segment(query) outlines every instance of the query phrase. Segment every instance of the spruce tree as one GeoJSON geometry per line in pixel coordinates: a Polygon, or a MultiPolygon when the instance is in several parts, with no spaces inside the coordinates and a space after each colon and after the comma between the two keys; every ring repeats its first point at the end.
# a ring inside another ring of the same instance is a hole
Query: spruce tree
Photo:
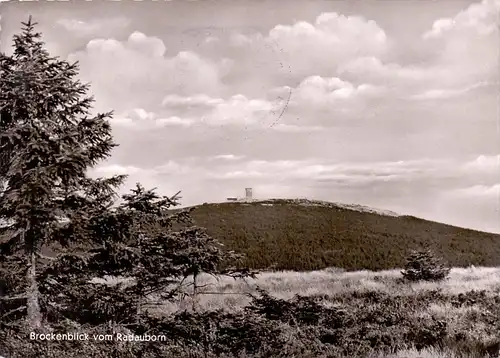
{"type": "MultiPolygon", "coordinates": [[[[87,177],[87,169],[109,156],[114,145],[108,120],[112,112],[91,116],[92,97],[87,95],[90,86],[77,80],[78,63],[71,64],[50,56],[44,48],[40,33],[35,32],[31,17],[24,25],[21,33],[13,37],[13,55],[0,54],[0,180],[2,187],[0,194],[0,218],[3,223],[0,233],[2,240],[0,250],[2,266],[14,269],[14,276],[25,275],[24,286],[21,279],[8,290],[19,299],[25,299],[28,326],[33,329],[41,327],[41,319],[38,284],[36,278],[42,249],[56,240],[56,232],[61,229],[62,222],[69,219],[74,208],[82,205],[80,197],[85,193],[96,196],[111,195],[114,188],[123,182],[124,176],[117,176],[107,179],[93,180],[87,177]]],[[[13,300],[15,297],[4,297],[2,301],[13,300]]]]}

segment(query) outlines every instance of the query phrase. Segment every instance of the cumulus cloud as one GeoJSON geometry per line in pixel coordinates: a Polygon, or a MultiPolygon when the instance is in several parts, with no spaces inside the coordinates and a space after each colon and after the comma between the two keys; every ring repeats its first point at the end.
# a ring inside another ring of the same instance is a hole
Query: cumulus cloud
{"type": "Polygon", "coordinates": [[[95,35],[102,35],[102,34],[126,28],[129,24],[130,20],[121,17],[119,18],[97,18],[84,21],[73,18],[61,18],[56,21],[55,25],[64,29],[65,30],[70,32],[74,35],[80,37],[85,37],[95,35]]]}
{"type": "Polygon", "coordinates": [[[363,82],[355,84],[338,77],[325,77],[315,75],[304,78],[296,87],[285,86],[276,88],[269,91],[268,98],[279,98],[281,111],[279,111],[281,130],[291,132],[303,126],[302,130],[315,131],[323,127],[331,127],[354,118],[359,118],[366,115],[366,110],[370,109],[371,113],[387,96],[390,90],[383,86],[363,82]],[[291,122],[303,117],[306,121],[291,122]]]}
{"type": "Polygon", "coordinates": [[[466,169],[478,171],[491,171],[496,172],[500,174],[500,154],[495,156],[480,155],[474,160],[465,164],[464,167],[466,169]]]}
{"type": "Polygon", "coordinates": [[[274,108],[273,104],[265,100],[259,99],[250,99],[243,95],[239,94],[233,96],[226,101],[216,104],[212,112],[202,119],[203,120],[216,124],[234,124],[232,123],[255,124],[270,117],[269,112],[274,108]]]}
{"type": "Polygon", "coordinates": [[[238,65],[232,67],[227,80],[235,84],[244,78],[244,86],[256,90],[257,85],[255,75],[260,74],[258,79],[264,83],[275,85],[279,82],[287,81],[291,83],[296,80],[315,74],[322,76],[333,76],[338,65],[351,59],[364,56],[371,56],[384,57],[387,50],[389,41],[385,32],[375,21],[366,19],[360,16],[346,16],[332,12],[319,14],[313,22],[299,21],[289,24],[280,24],[273,27],[266,33],[254,33],[250,34],[234,33],[230,34],[227,42],[230,46],[223,46],[222,41],[212,42],[207,45],[213,45],[214,51],[225,54],[229,57],[236,59],[238,65]],[[310,73],[313,68],[315,73],[310,73]]]}
{"type": "Polygon", "coordinates": [[[202,91],[206,93],[216,94],[221,90],[220,73],[225,65],[209,61],[190,51],[182,51],[172,57],[166,56],[166,47],[161,39],[148,36],[136,31],[131,34],[126,41],[119,41],[115,39],[94,39],[88,42],[84,50],[68,55],[68,61],[79,61],[81,70],[81,76],[92,84],[91,88],[100,103],[112,103],[116,109],[118,104],[126,105],[118,110],[125,110],[131,107],[145,107],[158,106],[167,93],[173,93],[185,96],[202,91]]]}
{"type": "Polygon", "coordinates": [[[451,78],[452,73],[464,82],[476,82],[498,78],[498,67],[499,53],[498,49],[499,27],[498,18],[500,11],[500,0],[483,0],[482,2],[473,4],[452,18],[444,18],[436,20],[431,29],[422,35],[428,45],[434,46],[439,54],[439,61],[442,66],[448,66],[451,78]]]}
{"type": "Polygon", "coordinates": [[[318,76],[309,76],[299,83],[297,87],[293,88],[286,86],[272,89],[262,98],[250,98],[241,94],[234,95],[226,99],[212,97],[205,95],[187,96],[169,95],[163,99],[163,107],[174,115],[180,115],[199,118],[199,123],[211,126],[229,125],[250,128],[270,128],[282,132],[308,132],[317,131],[323,128],[321,118],[311,118],[305,122],[290,122],[291,118],[295,119],[304,115],[313,116],[316,111],[341,111],[360,112],[368,100],[378,98],[385,94],[385,88],[365,83],[356,86],[337,77],[326,78],[318,76]]]}
{"type": "Polygon", "coordinates": [[[195,120],[187,118],[181,118],[176,116],[173,116],[169,117],[163,117],[156,119],[155,125],[162,127],[168,127],[175,126],[182,127],[186,128],[192,126],[195,122],[195,120]]]}
{"type": "Polygon", "coordinates": [[[319,112],[339,113],[351,115],[362,112],[366,107],[386,94],[386,88],[366,83],[356,85],[336,77],[307,76],[294,88],[287,86],[272,88],[261,98],[254,98],[239,94],[234,95],[227,98],[213,97],[203,94],[198,94],[190,96],[168,95],[162,101],[163,109],[171,115],[183,118],[196,118],[197,123],[211,126],[236,126],[248,128],[267,128],[286,133],[313,132],[322,130],[324,124],[332,121],[319,116],[319,112]],[[298,119],[305,116],[311,117],[300,123],[298,119]]]}
{"type": "Polygon", "coordinates": [[[205,94],[200,94],[192,96],[184,97],[176,94],[166,95],[162,102],[162,105],[168,107],[172,108],[179,107],[211,107],[215,106],[224,102],[222,98],[213,98],[205,94]]]}
{"type": "Polygon", "coordinates": [[[376,83],[382,83],[390,85],[397,85],[403,83],[424,81],[435,75],[435,73],[429,73],[425,68],[416,66],[403,66],[396,63],[384,63],[381,59],[374,56],[369,56],[367,57],[359,57],[346,62],[342,64],[338,67],[337,72],[340,75],[353,78],[362,78],[368,81],[372,81],[376,83]]]}
{"type": "Polygon", "coordinates": [[[106,177],[114,175],[123,175],[136,174],[144,171],[144,170],[135,166],[125,166],[117,164],[112,164],[108,165],[103,165],[99,166],[92,170],[92,174],[96,174],[97,175],[106,177]]]}
{"type": "Polygon", "coordinates": [[[149,112],[141,108],[134,108],[134,109],[127,111],[113,117],[110,121],[111,125],[117,127],[122,127],[147,130],[148,129],[153,129],[159,127],[167,127],[171,126],[188,127],[193,124],[194,120],[187,118],[181,118],[176,116],[162,117],[153,112],[149,112]]]}
{"type": "Polygon", "coordinates": [[[436,20],[433,24],[432,29],[424,33],[423,37],[427,39],[432,38],[437,38],[445,36],[452,32],[461,32],[463,31],[468,34],[472,32],[482,36],[493,34],[494,32],[498,31],[498,20],[497,15],[500,10],[500,0],[484,0],[480,3],[471,4],[467,9],[460,12],[453,18],[443,18],[436,20]]]}
{"type": "Polygon", "coordinates": [[[500,10],[500,0],[484,0],[480,3],[473,4],[452,18],[437,19],[431,29],[422,34],[422,40],[414,43],[417,52],[427,54],[425,60],[419,63],[402,65],[395,62],[388,62],[380,56],[375,55],[361,56],[345,61],[338,66],[337,73],[348,80],[361,80],[396,88],[402,97],[407,96],[412,99],[427,100],[450,98],[467,94],[472,90],[487,84],[491,90],[498,91],[498,82],[492,83],[499,75],[498,62],[500,58],[500,54],[498,50],[499,28],[498,17],[500,10]]]}
{"type": "Polygon", "coordinates": [[[212,126],[224,126],[226,125],[243,127],[244,126],[259,127],[271,125],[276,119],[276,114],[279,109],[280,102],[270,101],[264,98],[249,98],[241,94],[233,95],[226,99],[220,98],[215,98],[202,94],[204,95],[185,96],[169,95],[163,99],[163,107],[171,113],[186,114],[198,118],[197,123],[212,126]]]}
{"type": "Polygon", "coordinates": [[[334,12],[320,14],[313,23],[299,21],[292,25],[278,25],[271,29],[264,41],[270,44],[274,43],[285,52],[289,54],[294,72],[297,67],[305,66],[309,69],[316,64],[321,67],[332,66],[347,59],[367,55],[377,55],[382,54],[386,51],[387,37],[384,31],[372,20],[367,20],[359,16],[346,16],[334,12]],[[305,52],[308,56],[302,56],[305,52]]]}
{"type": "Polygon", "coordinates": [[[384,91],[383,87],[364,83],[356,86],[337,77],[325,78],[318,76],[311,76],[304,79],[293,92],[294,99],[298,98],[300,100],[314,105],[329,104],[344,100],[365,96],[373,96],[380,94],[384,91]]]}

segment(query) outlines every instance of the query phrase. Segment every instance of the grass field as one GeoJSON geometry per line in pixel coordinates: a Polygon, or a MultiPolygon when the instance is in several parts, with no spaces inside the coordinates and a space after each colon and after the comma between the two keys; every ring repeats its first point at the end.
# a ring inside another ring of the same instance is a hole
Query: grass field
{"type": "MultiPolygon", "coordinates": [[[[233,311],[245,306],[249,300],[245,293],[256,293],[257,286],[267,290],[271,295],[283,299],[290,299],[296,294],[308,296],[315,295],[348,295],[354,292],[364,292],[375,291],[390,295],[399,295],[412,296],[426,291],[439,290],[446,295],[456,296],[473,290],[478,291],[484,290],[492,295],[497,295],[500,291],[500,268],[484,267],[472,267],[468,268],[452,268],[449,278],[443,282],[428,282],[408,283],[402,282],[400,270],[370,271],[366,270],[362,271],[346,272],[340,269],[331,268],[323,270],[304,272],[287,271],[265,272],[258,275],[256,279],[236,280],[225,277],[217,279],[209,275],[203,274],[198,277],[198,284],[205,287],[198,289],[201,294],[198,302],[201,308],[206,310],[221,309],[233,311]]],[[[161,309],[171,312],[180,309],[189,309],[191,302],[189,298],[185,299],[177,303],[165,306],[161,309]]],[[[192,282],[192,278],[188,278],[187,282],[192,282]]]]}
{"type": "MultiPolygon", "coordinates": [[[[400,270],[346,272],[340,269],[331,268],[319,271],[301,272],[287,271],[265,272],[258,275],[256,279],[238,280],[201,275],[198,280],[198,284],[204,287],[199,290],[200,294],[197,299],[198,311],[208,311],[221,310],[235,313],[242,310],[251,300],[245,293],[257,293],[256,287],[260,287],[268,291],[270,295],[278,299],[292,299],[295,295],[319,297],[323,306],[344,309],[359,319],[344,329],[354,331],[357,338],[366,327],[380,336],[390,336],[398,347],[397,351],[391,354],[374,351],[368,356],[373,358],[390,357],[394,358],[485,357],[486,349],[499,349],[494,345],[499,342],[500,308],[500,268],[482,267],[471,267],[467,268],[453,268],[447,280],[440,282],[424,282],[410,283],[402,281],[400,270]],[[409,330],[418,329],[422,325],[431,331],[432,324],[438,321],[445,322],[445,329],[439,333],[443,336],[441,343],[434,346],[420,347],[399,342],[398,337],[409,330]]],[[[161,315],[192,309],[192,298],[185,298],[176,302],[151,309],[161,315]]]]}

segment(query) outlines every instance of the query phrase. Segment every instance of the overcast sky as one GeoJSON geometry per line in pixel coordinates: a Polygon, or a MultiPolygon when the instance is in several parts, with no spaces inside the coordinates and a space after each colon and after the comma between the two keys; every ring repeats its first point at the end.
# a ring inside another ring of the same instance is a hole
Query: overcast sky
{"type": "Polygon", "coordinates": [[[461,226],[500,233],[500,193],[499,0],[472,1],[458,0],[423,1],[419,0],[302,1],[216,1],[94,2],[8,2],[0,4],[2,51],[9,53],[13,34],[19,32],[21,22],[32,14],[51,54],[73,62],[79,60],[82,80],[91,82],[96,111],[114,110],[113,131],[118,146],[111,159],[93,170],[94,175],[130,174],[125,191],[138,181],[168,196],[182,189],[183,205],[220,201],[229,196],[244,196],[244,187],[252,187],[256,198],[299,197],[362,204],[461,226]]]}

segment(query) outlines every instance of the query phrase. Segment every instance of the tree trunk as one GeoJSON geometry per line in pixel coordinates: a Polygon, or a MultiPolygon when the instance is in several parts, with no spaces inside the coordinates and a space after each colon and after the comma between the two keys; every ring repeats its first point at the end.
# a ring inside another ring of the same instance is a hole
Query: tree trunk
{"type": "Polygon", "coordinates": [[[26,278],[27,278],[28,287],[27,296],[27,323],[30,330],[34,330],[40,328],[42,323],[41,314],[39,303],[39,294],[37,282],[36,277],[36,260],[37,258],[35,252],[32,252],[29,259],[30,260],[26,278]]]}
{"type": "Polygon", "coordinates": [[[192,304],[192,308],[193,312],[196,312],[197,308],[198,294],[198,289],[197,280],[198,274],[196,271],[193,275],[193,289],[192,304]]]}

